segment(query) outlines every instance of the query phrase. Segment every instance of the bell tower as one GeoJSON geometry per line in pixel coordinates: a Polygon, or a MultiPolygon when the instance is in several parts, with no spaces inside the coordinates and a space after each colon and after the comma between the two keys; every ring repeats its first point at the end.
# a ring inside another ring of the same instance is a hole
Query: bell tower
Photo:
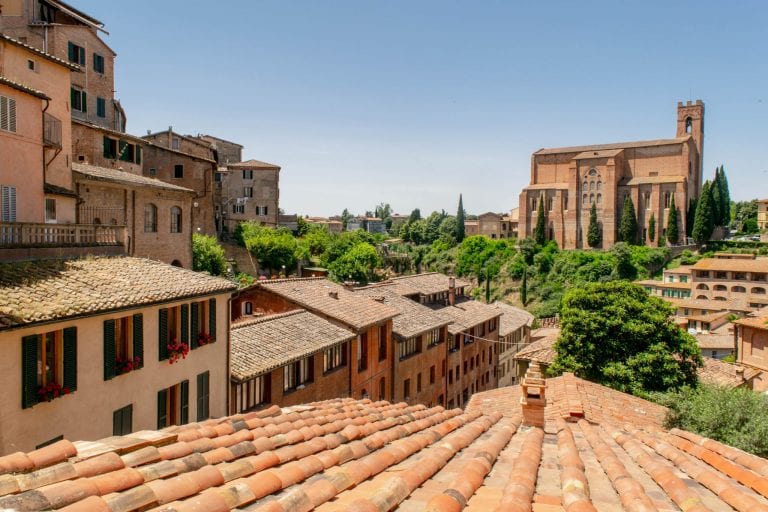
{"type": "Polygon", "coordinates": [[[698,155],[696,155],[694,167],[694,176],[698,177],[696,189],[696,196],[700,190],[702,173],[703,157],[704,121],[704,103],[700,100],[696,100],[695,103],[688,101],[684,104],[678,101],[677,110],[677,125],[676,138],[684,137],[688,135],[692,136],[698,151],[698,155]]]}

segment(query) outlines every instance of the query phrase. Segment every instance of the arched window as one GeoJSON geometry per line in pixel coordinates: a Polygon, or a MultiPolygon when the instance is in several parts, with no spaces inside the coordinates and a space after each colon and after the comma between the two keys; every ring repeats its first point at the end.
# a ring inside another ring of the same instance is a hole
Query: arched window
{"type": "Polygon", "coordinates": [[[727,287],[724,285],[719,284],[714,286],[714,291],[727,291],[727,287]]]}
{"type": "Polygon", "coordinates": [[[174,205],[170,210],[170,233],[182,233],[182,209],[174,205]]]}
{"type": "Polygon", "coordinates": [[[597,191],[600,192],[601,192],[602,188],[602,183],[603,182],[599,181],[597,183],[597,191]]]}
{"type": "Polygon", "coordinates": [[[685,132],[687,133],[691,133],[692,127],[692,121],[691,117],[687,117],[685,121],[685,132]]]}
{"type": "Polygon", "coordinates": [[[590,181],[589,188],[590,191],[594,191],[595,189],[595,183],[594,181],[590,181]]]}
{"type": "Polygon", "coordinates": [[[590,169],[588,173],[590,177],[591,176],[596,176],[597,174],[597,173],[596,169],[592,168],[593,169],[590,169]]]}
{"type": "Polygon", "coordinates": [[[709,289],[708,285],[702,283],[698,285],[696,289],[701,290],[709,290],[709,289]]]}
{"type": "Polygon", "coordinates": [[[247,301],[243,303],[243,314],[246,315],[251,315],[253,312],[253,304],[251,301],[247,301]]]}
{"type": "Polygon", "coordinates": [[[583,194],[583,205],[588,205],[588,196],[585,192],[585,194],[583,194]]]}
{"type": "Polygon", "coordinates": [[[699,295],[698,297],[697,295],[697,300],[706,300],[709,298],[705,295],[699,295]]]}
{"type": "Polygon", "coordinates": [[[171,263],[172,266],[176,267],[183,268],[183,267],[182,263],[178,260],[173,260],[171,263]]]}
{"type": "Polygon", "coordinates": [[[157,207],[153,204],[149,203],[144,206],[144,232],[157,232],[157,207]]]}
{"type": "Polygon", "coordinates": [[[531,201],[531,212],[536,211],[536,205],[537,207],[536,198],[532,198],[531,201]]]}
{"type": "Polygon", "coordinates": [[[727,300],[726,297],[718,296],[713,298],[715,299],[713,300],[720,301],[725,301],[727,300]]]}
{"type": "Polygon", "coordinates": [[[595,195],[594,194],[590,194],[590,199],[589,197],[590,204],[594,203],[595,199],[595,195]]]}
{"type": "Polygon", "coordinates": [[[585,181],[583,183],[583,189],[584,191],[588,190],[588,183],[589,182],[585,181]]]}
{"type": "Polygon", "coordinates": [[[599,192],[596,197],[596,201],[598,206],[600,206],[602,203],[602,196],[599,192]]]}
{"type": "Polygon", "coordinates": [[[766,290],[764,288],[760,287],[755,287],[751,289],[751,293],[754,294],[766,294],[766,290]]]}
{"type": "Polygon", "coordinates": [[[547,200],[547,209],[548,211],[552,211],[553,209],[553,198],[551,197],[550,196],[547,200]]]}
{"type": "Polygon", "coordinates": [[[746,293],[746,288],[742,286],[733,286],[731,290],[732,293],[746,293]]]}

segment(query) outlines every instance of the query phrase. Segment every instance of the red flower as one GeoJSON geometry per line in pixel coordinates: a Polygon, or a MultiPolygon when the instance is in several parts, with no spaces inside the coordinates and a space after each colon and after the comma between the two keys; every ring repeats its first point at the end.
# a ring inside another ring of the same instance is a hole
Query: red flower
{"type": "Polygon", "coordinates": [[[185,359],[189,351],[189,345],[182,342],[178,342],[175,338],[167,345],[167,349],[169,353],[169,363],[173,364],[180,359],[185,359]]]}

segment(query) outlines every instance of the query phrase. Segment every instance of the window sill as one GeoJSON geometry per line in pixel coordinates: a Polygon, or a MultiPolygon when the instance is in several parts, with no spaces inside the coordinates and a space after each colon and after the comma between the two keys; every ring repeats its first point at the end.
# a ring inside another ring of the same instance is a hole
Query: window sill
{"type": "Polygon", "coordinates": [[[323,376],[328,376],[338,372],[343,369],[346,368],[346,364],[341,365],[325,371],[323,372],[323,376]]]}
{"type": "Polygon", "coordinates": [[[286,395],[302,390],[314,383],[314,381],[307,381],[294,387],[286,389],[284,389],[283,394],[286,395]]]}

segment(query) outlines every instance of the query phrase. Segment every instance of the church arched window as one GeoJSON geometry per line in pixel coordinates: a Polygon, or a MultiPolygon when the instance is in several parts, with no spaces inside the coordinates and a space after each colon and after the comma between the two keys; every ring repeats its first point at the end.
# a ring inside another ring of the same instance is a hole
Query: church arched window
{"type": "Polygon", "coordinates": [[[598,192],[596,202],[597,200],[597,204],[599,207],[602,203],[602,195],[599,193],[598,192]]]}
{"type": "Polygon", "coordinates": [[[691,117],[687,117],[685,121],[685,132],[687,133],[691,133],[692,127],[692,121],[691,117]]]}
{"type": "Polygon", "coordinates": [[[589,189],[590,191],[594,191],[595,189],[595,183],[594,181],[590,181],[589,189]]]}
{"type": "Polygon", "coordinates": [[[595,195],[594,194],[590,194],[590,200],[589,198],[590,203],[594,203],[595,199],[595,195]]]}
{"type": "Polygon", "coordinates": [[[602,187],[602,183],[603,182],[599,181],[597,183],[597,191],[600,192],[601,192],[602,187]]]}
{"type": "Polygon", "coordinates": [[[583,194],[583,205],[588,205],[588,196],[585,192],[585,194],[583,194]]]}
{"type": "Polygon", "coordinates": [[[588,183],[589,182],[585,181],[583,183],[583,190],[587,190],[588,188],[588,183]]]}

